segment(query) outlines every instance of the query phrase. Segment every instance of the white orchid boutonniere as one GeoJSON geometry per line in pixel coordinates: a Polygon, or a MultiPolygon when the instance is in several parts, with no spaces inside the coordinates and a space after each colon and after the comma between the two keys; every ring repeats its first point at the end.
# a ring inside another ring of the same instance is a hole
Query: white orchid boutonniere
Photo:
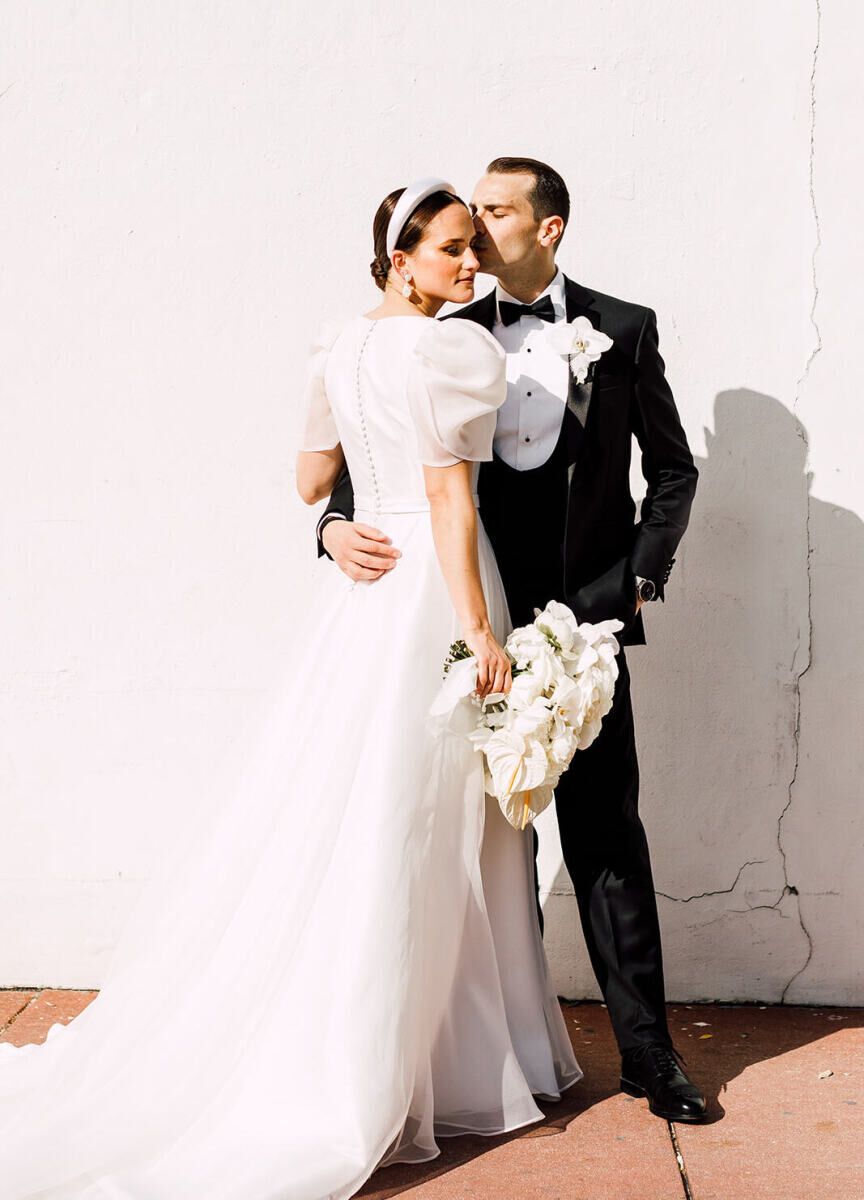
{"type": "Polygon", "coordinates": [[[613,344],[613,339],[593,327],[586,316],[578,316],[571,322],[558,322],[548,325],[546,335],[552,347],[555,351],[568,359],[569,367],[577,382],[581,384],[585,382],[593,365],[613,344]]]}

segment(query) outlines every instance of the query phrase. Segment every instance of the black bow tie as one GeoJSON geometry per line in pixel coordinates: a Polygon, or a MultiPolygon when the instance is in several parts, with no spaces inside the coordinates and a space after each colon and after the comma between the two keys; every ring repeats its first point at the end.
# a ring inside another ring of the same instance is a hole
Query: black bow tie
{"type": "Polygon", "coordinates": [[[555,319],[554,307],[551,297],[548,293],[529,305],[525,305],[507,302],[503,300],[499,302],[500,317],[503,324],[507,326],[517,321],[524,316],[535,316],[545,321],[554,323],[555,319]]]}

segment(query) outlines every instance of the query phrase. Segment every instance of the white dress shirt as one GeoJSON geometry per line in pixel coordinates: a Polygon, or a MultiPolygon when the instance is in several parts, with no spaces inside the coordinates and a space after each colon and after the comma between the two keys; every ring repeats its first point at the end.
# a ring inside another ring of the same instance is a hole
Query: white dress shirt
{"type": "MultiPolygon", "coordinates": [[[[569,370],[567,360],[548,346],[544,335],[550,324],[535,316],[524,317],[506,326],[500,321],[500,300],[516,304],[523,303],[508,294],[499,283],[496,287],[496,319],[492,331],[506,351],[507,398],[498,412],[494,450],[507,463],[519,471],[539,467],[550,457],[559,437],[567,399],[569,370]]],[[[556,322],[566,320],[564,276],[560,267],[550,284],[540,296],[551,296],[556,322]]]]}

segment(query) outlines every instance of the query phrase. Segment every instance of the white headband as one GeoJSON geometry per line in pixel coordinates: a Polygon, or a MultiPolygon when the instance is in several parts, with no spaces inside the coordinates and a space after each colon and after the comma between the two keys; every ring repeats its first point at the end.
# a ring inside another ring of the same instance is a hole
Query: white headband
{"type": "Polygon", "coordinates": [[[392,259],[392,255],[400,235],[412,212],[422,201],[435,192],[442,191],[454,192],[453,186],[442,178],[427,177],[416,181],[405,188],[396,205],[389,221],[386,238],[387,259],[392,259]]]}

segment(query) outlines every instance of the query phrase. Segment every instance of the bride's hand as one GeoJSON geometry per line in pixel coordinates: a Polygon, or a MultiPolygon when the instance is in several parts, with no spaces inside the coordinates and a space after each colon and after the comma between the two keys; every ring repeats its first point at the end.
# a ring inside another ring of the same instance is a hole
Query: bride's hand
{"type": "Polygon", "coordinates": [[[477,660],[478,678],[476,693],[481,698],[493,692],[508,693],[512,684],[510,658],[496,640],[489,629],[485,629],[465,633],[464,641],[477,660]]]}

